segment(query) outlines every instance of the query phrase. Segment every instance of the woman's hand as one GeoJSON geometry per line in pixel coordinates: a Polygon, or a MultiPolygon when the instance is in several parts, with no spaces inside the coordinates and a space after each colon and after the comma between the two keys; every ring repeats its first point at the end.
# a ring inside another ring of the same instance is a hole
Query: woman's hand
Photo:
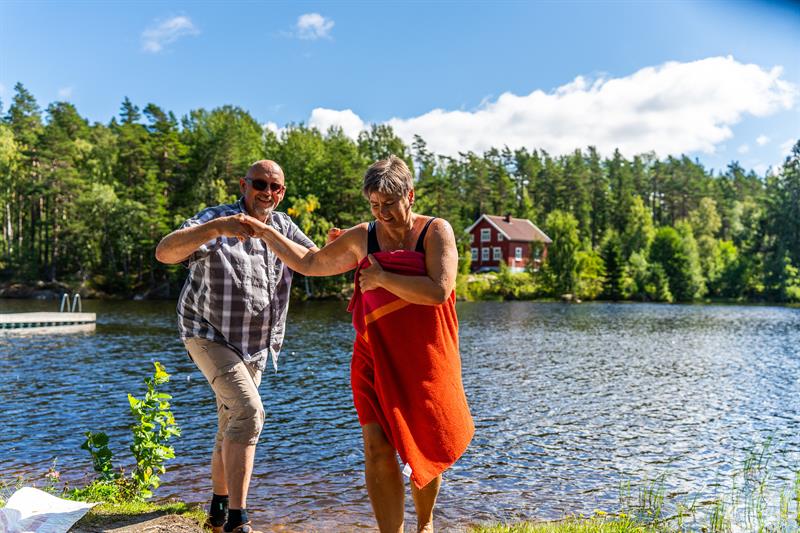
{"type": "Polygon", "coordinates": [[[372,254],[368,254],[368,258],[370,262],[370,267],[362,268],[359,272],[359,282],[361,293],[371,290],[376,289],[383,286],[383,276],[385,272],[378,261],[374,258],[372,254]]]}
{"type": "Polygon", "coordinates": [[[345,232],[339,228],[334,227],[328,230],[326,242],[326,246],[330,244],[334,241],[345,232]]]}

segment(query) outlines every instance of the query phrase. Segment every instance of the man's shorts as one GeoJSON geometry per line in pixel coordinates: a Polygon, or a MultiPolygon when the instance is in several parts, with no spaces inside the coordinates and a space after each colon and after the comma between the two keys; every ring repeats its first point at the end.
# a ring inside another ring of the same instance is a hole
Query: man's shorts
{"type": "Polygon", "coordinates": [[[262,372],[252,365],[246,364],[236,352],[222,344],[200,338],[188,338],[184,342],[190,357],[208,381],[216,396],[218,420],[218,429],[215,442],[215,451],[220,451],[223,439],[242,444],[256,444],[264,423],[264,411],[258,388],[261,380],[262,372]]]}

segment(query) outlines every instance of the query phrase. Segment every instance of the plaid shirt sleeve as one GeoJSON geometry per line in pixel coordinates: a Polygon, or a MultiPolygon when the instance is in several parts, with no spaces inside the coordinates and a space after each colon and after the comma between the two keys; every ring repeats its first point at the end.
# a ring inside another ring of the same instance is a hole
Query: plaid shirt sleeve
{"type": "MultiPolygon", "coordinates": [[[[188,219],[181,225],[179,229],[184,229],[190,227],[198,226],[206,223],[214,219],[227,214],[226,205],[212,207],[206,208],[194,216],[188,219]]],[[[188,266],[214,252],[219,248],[222,242],[221,238],[206,242],[202,245],[181,264],[188,266]]]]}
{"type": "Polygon", "coordinates": [[[287,233],[287,238],[307,248],[316,247],[315,243],[289,218],[289,225],[287,233]]]}

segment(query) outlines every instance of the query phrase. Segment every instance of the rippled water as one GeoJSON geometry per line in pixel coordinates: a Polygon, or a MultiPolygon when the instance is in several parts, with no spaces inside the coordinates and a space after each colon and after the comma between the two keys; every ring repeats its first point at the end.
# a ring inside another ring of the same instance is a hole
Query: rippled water
{"type": "MultiPolygon", "coordinates": [[[[464,382],[478,430],[464,458],[446,474],[436,513],[440,529],[451,530],[484,521],[561,517],[565,514],[617,509],[620,483],[652,480],[662,475],[672,493],[710,497],[723,490],[731,472],[740,467],[747,450],[774,436],[773,479],[787,482],[800,461],[800,309],[774,307],[510,303],[459,303],[464,382]]],[[[108,431],[116,455],[129,462],[127,392],[140,396],[152,360],[162,361],[172,375],[173,408],[183,431],[158,496],[203,502],[209,495],[207,464],[215,428],[214,401],[206,382],[186,356],[177,337],[173,302],[91,302],[84,309],[99,315],[95,334],[0,336],[0,397],[4,410],[0,443],[1,480],[20,473],[39,478],[56,458],[63,476],[77,482],[92,471],[88,455],[78,449],[85,429],[108,431]]],[[[261,437],[249,503],[259,526],[276,530],[327,531],[374,526],[363,480],[360,432],[349,389],[349,358],[353,334],[343,302],[317,302],[292,305],[279,372],[265,374],[261,388],[268,419],[261,437]]],[[[53,310],[54,302],[0,300],[0,312],[53,310]]],[[[414,516],[409,494],[407,518],[414,516]]]]}

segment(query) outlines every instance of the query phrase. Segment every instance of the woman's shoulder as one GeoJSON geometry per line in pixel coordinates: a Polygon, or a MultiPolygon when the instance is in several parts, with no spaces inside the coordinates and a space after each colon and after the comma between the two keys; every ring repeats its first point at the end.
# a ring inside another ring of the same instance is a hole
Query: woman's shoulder
{"type": "Polygon", "coordinates": [[[428,225],[428,232],[453,232],[452,228],[449,222],[445,219],[440,217],[424,215],[419,215],[424,217],[425,223],[423,224],[428,225]]]}

